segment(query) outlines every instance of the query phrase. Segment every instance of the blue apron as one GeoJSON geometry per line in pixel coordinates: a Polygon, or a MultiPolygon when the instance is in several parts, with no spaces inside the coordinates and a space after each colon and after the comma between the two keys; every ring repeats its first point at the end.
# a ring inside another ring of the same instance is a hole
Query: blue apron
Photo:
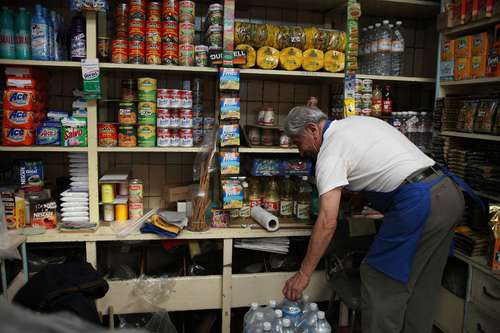
{"type": "MultiPolygon", "coordinates": [[[[442,169],[443,175],[428,182],[421,182],[404,184],[391,192],[362,191],[361,194],[372,204],[374,208],[384,213],[383,222],[368,252],[365,261],[373,268],[402,283],[407,283],[409,279],[414,256],[431,209],[431,188],[446,177],[451,179],[465,192],[469,195],[484,208],[484,204],[474,192],[463,180],[446,169],[442,169]]],[[[331,122],[327,119],[323,131],[323,137],[331,122]]]]}

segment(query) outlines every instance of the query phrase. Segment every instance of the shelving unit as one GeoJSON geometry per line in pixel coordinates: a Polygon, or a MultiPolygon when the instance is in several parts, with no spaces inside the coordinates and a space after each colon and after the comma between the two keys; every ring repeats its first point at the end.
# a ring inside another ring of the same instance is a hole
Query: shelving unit
{"type": "Polygon", "coordinates": [[[490,84],[496,84],[500,83],[500,77],[488,77],[486,78],[482,78],[465,80],[455,81],[441,81],[440,85],[445,87],[458,86],[479,85],[490,84]]]}
{"type": "Polygon", "coordinates": [[[62,152],[66,153],[77,152],[88,152],[88,147],[71,147],[49,146],[18,146],[20,147],[14,146],[0,146],[0,152],[4,151],[5,152],[62,152]]]}
{"type": "Polygon", "coordinates": [[[64,69],[64,68],[75,69],[80,69],[80,63],[72,61],[48,61],[26,60],[4,59],[0,59],[0,65],[9,66],[17,66],[15,65],[23,66],[27,66],[42,67],[64,69]]]}
{"type": "Polygon", "coordinates": [[[425,83],[432,84],[436,82],[436,78],[417,77],[395,76],[383,76],[375,75],[359,74],[358,73],[357,78],[364,79],[370,79],[376,81],[392,82],[409,83],[407,84],[416,83],[414,84],[421,83],[425,83]]]}
{"type": "Polygon", "coordinates": [[[500,143],[500,136],[490,135],[486,134],[470,133],[461,132],[449,131],[444,131],[440,133],[442,134],[440,135],[444,136],[473,139],[479,140],[494,141],[499,141],[500,143]]]}
{"type": "Polygon", "coordinates": [[[147,153],[196,153],[205,151],[204,147],[98,147],[97,151],[101,153],[147,153]]]}
{"type": "Polygon", "coordinates": [[[251,153],[258,154],[262,153],[267,154],[296,154],[300,151],[296,148],[281,148],[269,147],[271,148],[263,147],[254,148],[248,147],[240,147],[239,150],[240,153],[251,153]]]}
{"type": "Polygon", "coordinates": [[[473,22],[442,30],[441,33],[447,37],[451,38],[476,32],[484,28],[495,24],[500,23],[500,16],[495,16],[497,17],[486,18],[473,22]]]}

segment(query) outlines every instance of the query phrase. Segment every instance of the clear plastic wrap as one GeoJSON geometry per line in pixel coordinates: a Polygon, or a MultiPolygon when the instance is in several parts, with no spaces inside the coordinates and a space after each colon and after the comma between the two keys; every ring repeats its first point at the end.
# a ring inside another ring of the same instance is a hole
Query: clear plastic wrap
{"type": "Polygon", "coordinates": [[[161,304],[167,302],[175,285],[175,279],[168,279],[167,276],[156,277],[152,277],[141,275],[136,281],[135,286],[133,290],[133,294],[147,303],[157,308],[162,308],[161,304]]]}
{"type": "Polygon", "coordinates": [[[154,313],[152,317],[149,322],[145,325],[145,329],[152,333],[178,333],[176,328],[170,319],[169,315],[167,311],[159,311],[154,313]]]}
{"type": "Polygon", "coordinates": [[[141,228],[148,219],[153,215],[157,213],[158,209],[152,209],[147,212],[140,218],[138,220],[116,221],[111,222],[110,226],[112,231],[119,237],[125,237],[129,235],[134,233],[138,233],[141,228]]]}

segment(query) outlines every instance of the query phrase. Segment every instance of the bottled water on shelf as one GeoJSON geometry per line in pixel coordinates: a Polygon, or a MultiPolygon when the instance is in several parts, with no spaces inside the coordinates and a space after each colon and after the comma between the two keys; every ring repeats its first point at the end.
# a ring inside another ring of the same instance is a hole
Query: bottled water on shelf
{"type": "Polygon", "coordinates": [[[270,300],[269,303],[269,305],[265,307],[261,310],[264,314],[264,319],[267,321],[272,322],[275,318],[275,311],[277,308],[277,304],[276,300],[270,300]]]}
{"type": "Polygon", "coordinates": [[[382,25],[377,31],[377,53],[375,66],[377,75],[389,76],[391,73],[391,63],[392,41],[392,32],[389,26],[389,20],[384,20],[382,25]]]}
{"type": "Polygon", "coordinates": [[[284,320],[283,318],[282,330],[281,328],[281,333],[294,333],[295,331],[290,320],[286,318],[284,320]]]}
{"type": "Polygon", "coordinates": [[[317,319],[318,307],[316,303],[311,303],[308,310],[302,316],[297,324],[297,331],[300,332],[313,332],[317,322],[317,319]]]}
{"type": "Polygon", "coordinates": [[[396,76],[401,75],[402,69],[404,65],[404,57],[405,43],[403,30],[402,21],[397,21],[393,30],[393,34],[391,52],[391,75],[396,76]]]}
{"type": "Polygon", "coordinates": [[[373,36],[374,31],[374,27],[373,25],[369,25],[365,37],[365,48],[364,55],[365,53],[364,60],[364,68],[363,73],[366,74],[370,74],[371,72],[371,66],[373,59],[372,47],[371,43],[373,36]]]}
{"type": "Polygon", "coordinates": [[[272,326],[270,322],[264,322],[263,327],[263,332],[271,332],[272,330],[272,326]]]}
{"type": "Polygon", "coordinates": [[[283,326],[283,315],[281,310],[275,310],[275,318],[273,322],[272,320],[272,327],[275,333],[276,332],[278,333],[282,332],[283,326]]]}
{"type": "Polygon", "coordinates": [[[377,70],[379,62],[378,45],[378,36],[381,25],[380,23],[376,23],[370,38],[371,44],[371,60],[369,65],[370,69],[369,70],[369,74],[373,75],[378,73],[378,70],[377,70]]]}
{"type": "Polygon", "coordinates": [[[364,27],[366,28],[362,28],[360,34],[360,39],[359,37],[360,42],[358,54],[359,72],[360,73],[365,73],[366,60],[365,47],[368,30],[368,28],[364,27]]]}
{"type": "Polygon", "coordinates": [[[301,308],[299,303],[297,302],[286,299],[284,299],[281,304],[281,309],[283,313],[283,317],[286,318],[290,319],[292,323],[292,327],[295,327],[301,315],[301,308]]]}
{"type": "Polygon", "coordinates": [[[249,310],[244,316],[244,326],[246,326],[249,322],[254,321],[254,318],[258,310],[258,303],[254,303],[256,302],[252,303],[251,302],[251,306],[249,310]]]}
{"type": "Polygon", "coordinates": [[[317,320],[315,328],[313,331],[315,333],[330,333],[332,332],[332,328],[331,327],[325,318],[325,314],[323,311],[319,311],[317,314],[317,320]]]}
{"type": "Polygon", "coordinates": [[[245,323],[244,332],[247,333],[255,333],[259,332],[260,333],[262,331],[264,322],[265,322],[264,317],[264,313],[260,311],[256,311],[254,315],[245,323]]]}

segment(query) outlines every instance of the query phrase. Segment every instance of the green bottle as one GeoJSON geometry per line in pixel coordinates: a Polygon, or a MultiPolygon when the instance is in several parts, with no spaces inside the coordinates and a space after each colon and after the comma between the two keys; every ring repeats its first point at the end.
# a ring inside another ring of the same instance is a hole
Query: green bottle
{"type": "Polygon", "coordinates": [[[3,6],[0,15],[0,58],[9,59],[15,59],[16,56],[15,53],[14,26],[13,21],[13,16],[12,12],[7,8],[9,7],[3,6]]]}
{"type": "Polygon", "coordinates": [[[25,8],[21,7],[18,14],[16,18],[15,26],[16,30],[15,37],[15,44],[16,58],[19,59],[27,60],[31,59],[31,16],[29,12],[25,8]]]}

